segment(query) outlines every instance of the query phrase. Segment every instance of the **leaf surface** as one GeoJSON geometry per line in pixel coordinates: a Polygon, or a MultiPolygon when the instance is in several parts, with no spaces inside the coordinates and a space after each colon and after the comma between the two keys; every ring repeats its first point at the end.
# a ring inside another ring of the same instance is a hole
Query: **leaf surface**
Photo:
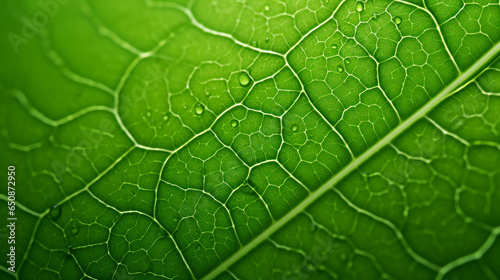
{"type": "MultiPolygon", "coordinates": [[[[2,168],[16,166],[17,273],[10,273],[5,262],[0,265],[1,279],[425,279],[499,279],[500,233],[500,4],[493,1],[283,1],[119,1],[52,1],[5,1],[1,4],[0,57],[3,64],[0,74],[2,168]]],[[[7,209],[8,193],[5,187],[0,192],[1,208],[7,209]]],[[[0,241],[6,245],[9,231],[2,229],[0,241]]],[[[1,255],[6,256],[9,248],[2,246],[1,255]]]]}

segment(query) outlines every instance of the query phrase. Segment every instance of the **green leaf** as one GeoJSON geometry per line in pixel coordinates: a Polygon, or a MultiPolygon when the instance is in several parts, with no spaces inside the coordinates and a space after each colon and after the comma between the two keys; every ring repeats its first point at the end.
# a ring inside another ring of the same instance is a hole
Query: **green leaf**
{"type": "Polygon", "coordinates": [[[1,220],[15,217],[15,272],[9,271],[10,229],[4,226],[0,231],[0,279],[441,279],[500,279],[500,121],[500,3],[493,1],[420,0],[398,1],[338,1],[334,0],[278,1],[87,0],[83,1],[44,0],[38,1],[3,1],[0,5],[0,107],[2,187],[0,191],[1,220]],[[16,180],[14,216],[7,209],[13,193],[8,193],[7,182],[16,180]],[[9,165],[15,167],[15,178],[7,174],[9,165]]]}

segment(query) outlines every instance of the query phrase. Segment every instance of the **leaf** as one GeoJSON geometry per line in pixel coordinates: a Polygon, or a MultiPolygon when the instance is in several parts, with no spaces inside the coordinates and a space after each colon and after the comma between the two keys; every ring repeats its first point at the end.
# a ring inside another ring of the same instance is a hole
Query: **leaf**
{"type": "MultiPolygon", "coordinates": [[[[45,0],[41,1],[3,1],[1,5],[0,46],[1,138],[2,168],[15,167],[15,179],[2,172],[2,182],[15,180],[16,262],[14,274],[6,260],[0,264],[1,279],[498,279],[500,246],[500,57],[500,5],[493,1],[298,1],[162,1],[158,0],[88,1],[45,0]]],[[[10,252],[8,227],[0,232],[2,260],[10,252]]],[[[9,189],[1,188],[2,220],[8,218],[9,189]]]]}

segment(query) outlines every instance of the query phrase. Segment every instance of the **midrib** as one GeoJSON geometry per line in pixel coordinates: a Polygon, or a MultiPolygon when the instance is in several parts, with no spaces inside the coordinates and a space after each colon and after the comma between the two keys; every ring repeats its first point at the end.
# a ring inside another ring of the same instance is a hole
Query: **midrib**
{"type": "Polygon", "coordinates": [[[310,205],[341,180],[367,160],[382,148],[392,141],[404,131],[424,116],[456,89],[471,78],[481,69],[500,53],[500,43],[497,43],[484,55],[466,71],[459,76],[450,84],[408,119],[404,121],[388,134],[374,145],[350,163],[338,173],[312,193],[302,202],[247,244],[239,249],[236,253],[222,263],[201,279],[205,280],[211,280],[247,254],[253,249],[310,205]]]}

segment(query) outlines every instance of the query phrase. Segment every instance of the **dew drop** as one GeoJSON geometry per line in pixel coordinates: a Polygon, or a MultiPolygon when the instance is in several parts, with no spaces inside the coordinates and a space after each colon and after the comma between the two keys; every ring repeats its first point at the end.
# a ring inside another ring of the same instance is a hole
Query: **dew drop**
{"type": "Polygon", "coordinates": [[[151,117],[151,113],[149,110],[146,114],[146,117],[149,117],[147,118],[151,117]]]}
{"type": "Polygon", "coordinates": [[[204,95],[205,93],[205,96],[209,97],[207,96],[210,96],[211,93],[209,91],[205,91],[204,95]]]}
{"type": "Polygon", "coordinates": [[[231,122],[231,126],[234,128],[238,126],[239,122],[237,120],[233,119],[231,122]]]}
{"type": "Polygon", "coordinates": [[[238,77],[239,81],[239,82],[241,86],[246,86],[250,83],[250,79],[247,73],[246,72],[242,72],[241,74],[240,72],[239,79],[238,77]]]}
{"type": "Polygon", "coordinates": [[[337,49],[338,47],[336,44],[332,44],[331,47],[333,49],[337,49]]]}
{"type": "Polygon", "coordinates": [[[358,12],[362,12],[364,9],[364,3],[362,2],[357,2],[356,5],[356,11],[358,12]]]}
{"type": "Polygon", "coordinates": [[[188,109],[188,105],[186,104],[183,105],[184,110],[187,110],[188,109]]]}
{"type": "Polygon", "coordinates": [[[307,271],[312,272],[314,272],[317,268],[315,264],[316,263],[314,263],[310,261],[307,262],[305,267],[307,271]]]}
{"type": "Polygon", "coordinates": [[[174,217],[173,216],[172,221],[175,223],[179,222],[178,221],[178,219],[174,217]]]}
{"type": "Polygon", "coordinates": [[[294,132],[296,132],[298,129],[298,125],[295,124],[291,126],[291,130],[294,132]]]}
{"type": "Polygon", "coordinates": [[[265,5],[264,8],[265,11],[269,11],[270,10],[270,6],[269,5],[265,5]]]}
{"type": "Polygon", "coordinates": [[[395,17],[394,22],[397,24],[395,25],[399,25],[402,21],[403,20],[399,17],[395,17]]]}
{"type": "Polygon", "coordinates": [[[345,60],[346,64],[350,64],[351,62],[351,60],[349,59],[347,59],[345,60]]]}
{"type": "Polygon", "coordinates": [[[372,17],[374,19],[376,19],[380,16],[378,14],[374,13],[373,12],[372,17]]]}
{"type": "Polygon", "coordinates": [[[346,261],[347,259],[347,254],[345,253],[341,253],[339,256],[340,260],[342,261],[346,261]]]}
{"type": "Polygon", "coordinates": [[[52,206],[49,212],[49,214],[52,220],[54,221],[58,219],[61,215],[61,209],[59,205],[56,205],[52,206]]]}
{"type": "Polygon", "coordinates": [[[198,116],[199,115],[203,114],[204,110],[204,107],[203,106],[199,104],[199,106],[198,104],[195,108],[195,112],[198,116]]]}
{"type": "Polygon", "coordinates": [[[79,228],[78,224],[73,224],[71,227],[71,234],[73,235],[77,235],[79,232],[79,228]]]}
{"type": "Polygon", "coordinates": [[[166,113],[163,117],[164,122],[165,121],[168,121],[169,117],[166,113]]]}
{"type": "Polygon", "coordinates": [[[269,38],[267,36],[265,39],[266,42],[269,42],[269,38]]]}
{"type": "Polygon", "coordinates": [[[197,252],[201,251],[201,247],[199,244],[196,249],[196,251],[199,251],[197,252]]]}
{"type": "Polygon", "coordinates": [[[337,69],[338,72],[341,73],[345,70],[340,66],[338,66],[337,69]]]}

